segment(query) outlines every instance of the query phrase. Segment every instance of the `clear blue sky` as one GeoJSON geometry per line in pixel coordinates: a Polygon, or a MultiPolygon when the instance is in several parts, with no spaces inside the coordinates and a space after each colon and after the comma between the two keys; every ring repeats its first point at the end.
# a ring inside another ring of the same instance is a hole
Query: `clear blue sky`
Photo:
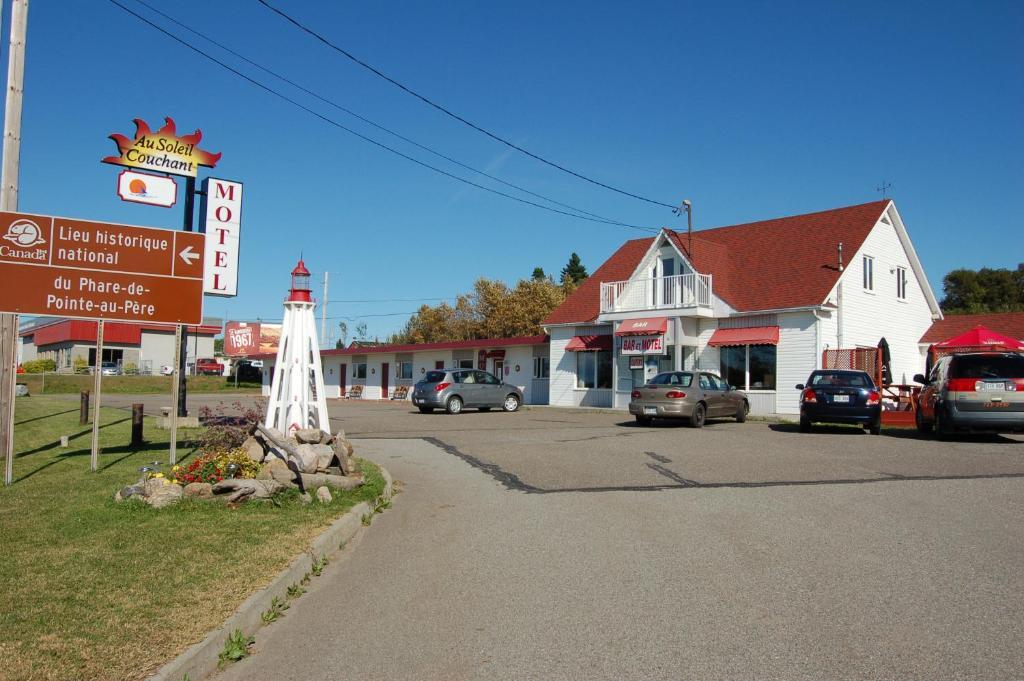
{"type": "MultiPolygon", "coordinates": [[[[1015,267],[1024,257],[1024,4],[1017,2],[834,2],[692,3],[553,2],[346,3],[274,0],[279,6],[390,75],[512,141],[604,182],[670,203],[691,198],[698,229],[873,201],[887,179],[938,296],[944,272],[957,267],[1015,267]]],[[[184,132],[202,128],[205,148],[224,153],[215,175],[246,183],[239,292],[237,299],[207,299],[205,314],[235,318],[279,318],[289,272],[301,252],[315,274],[330,271],[330,300],[435,298],[467,291],[479,275],[513,282],[539,266],[556,275],[574,250],[592,272],[622,241],[643,234],[548,213],[469,188],[373,147],[258,89],[154,31],[105,0],[93,2],[35,2],[30,9],[22,146],[21,211],[166,227],[179,227],[181,211],[123,204],[115,195],[116,168],[99,162],[116,149],[108,133],[133,134],[135,116],[157,126],[170,115],[184,132]]],[[[330,99],[478,168],[572,205],[638,225],[685,227],[670,211],[594,187],[519,155],[429,108],[306,36],[253,0],[158,3],[165,12],[330,99]]],[[[415,311],[417,302],[329,304],[332,326],[343,317],[360,318],[381,338],[402,325],[406,316],[372,316],[415,311]]],[[[465,177],[472,174],[431,157],[240,64],[240,68],[346,125],[465,177]]],[[[129,0],[121,2],[234,64],[240,63],[129,0]]],[[[4,2],[4,63],[9,7],[4,2]]]]}

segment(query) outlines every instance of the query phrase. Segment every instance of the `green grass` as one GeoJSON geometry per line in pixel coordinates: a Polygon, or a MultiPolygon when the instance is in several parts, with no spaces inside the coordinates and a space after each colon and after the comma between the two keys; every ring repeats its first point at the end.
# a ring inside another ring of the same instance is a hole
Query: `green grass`
{"type": "MultiPolygon", "coordinates": [[[[137,450],[130,449],[130,413],[116,409],[102,409],[100,471],[89,472],[90,426],[78,426],[76,409],[56,397],[17,398],[15,424],[15,484],[0,490],[0,546],[4,552],[0,576],[0,655],[3,679],[142,679],[220,625],[248,595],[266,584],[329,523],[358,501],[373,501],[384,487],[378,468],[364,461],[367,484],[351,493],[335,492],[331,505],[301,505],[294,494],[280,505],[252,504],[235,507],[186,500],[174,507],[156,511],[139,502],[114,503],[115,490],[138,479],[137,467],[152,460],[167,461],[167,432],[147,422],[146,435],[153,440],[137,450]],[[69,449],[59,447],[60,435],[71,436],[69,449]]],[[[195,431],[182,431],[178,460],[188,460],[195,431]]]]}
{"type": "MultiPolygon", "coordinates": [[[[31,395],[78,393],[83,390],[92,390],[95,376],[79,374],[18,374],[17,383],[26,383],[31,395]]],[[[101,391],[113,393],[159,393],[170,394],[172,377],[143,375],[129,376],[102,376],[101,391]]],[[[234,392],[257,392],[262,388],[259,383],[239,382],[237,389],[232,378],[221,376],[188,376],[186,389],[190,392],[203,393],[227,391],[234,392]]]]}

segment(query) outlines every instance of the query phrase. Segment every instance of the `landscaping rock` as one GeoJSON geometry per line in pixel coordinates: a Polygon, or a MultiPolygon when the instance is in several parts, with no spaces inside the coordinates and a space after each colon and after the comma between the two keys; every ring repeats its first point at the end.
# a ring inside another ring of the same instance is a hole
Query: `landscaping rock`
{"type": "Polygon", "coordinates": [[[288,438],[286,434],[279,430],[275,428],[268,428],[266,429],[270,434],[270,435],[279,440],[284,440],[288,438]]]}
{"type": "Polygon", "coordinates": [[[335,456],[334,448],[326,444],[317,444],[313,445],[310,445],[318,455],[318,460],[317,471],[324,471],[331,466],[335,456]]]}
{"type": "Polygon", "coordinates": [[[183,498],[183,487],[177,484],[171,483],[164,478],[153,478],[146,482],[145,487],[144,500],[155,508],[162,508],[178,502],[183,498]]]}
{"type": "Polygon", "coordinates": [[[323,432],[316,428],[304,428],[295,431],[294,436],[298,443],[303,444],[321,444],[322,433],[323,432]]]}
{"type": "Polygon", "coordinates": [[[283,485],[274,480],[262,480],[233,478],[216,483],[212,488],[213,495],[227,495],[227,501],[232,502],[244,501],[254,499],[268,499],[274,494],[284,489],[283,485]]]}
{"type": "Polygon", "coordinates": [[[329,504],[333,499],[330,490],[325,486],[320,486],[316,491],[316,497],[319,502],[325,504],[329,504]]]}
{"type": "Polygon", "coordinates": [[[264,459],[266,455],[266,446],[255,437],[250,437],[245,440],[241,446],[246,452],[248,458],[257,463],[261,463],[264,459]]]}
{"type": "Polygon", "coordinates": [[[301,493],[298,498],[301,505],[307,505],[312,503],[312,498],[310,494],[306,493],[301,493]]]}
{"type": "Polygon", "coordinates": [[[115,501],[119,502],[132,497],[140,497],[143,493],[143,488],[139,485],[134,485],[121,488],[118,492],[115,493],[115,501]]]}
{"type": "Polygon", "coordinates": [[[358,477],[348,477],[318,473],[316,474],[302,474],[301,477],[304,489],[314,489],[325,485],[336,489],[347,490],[355,489],[363,484],[363,479],[358,477]]]}
{"type": "Polygon", "coordinates": [[[212,485],[210,483],[198,482],[193,482],[184,486],[183,491],[184,495],[190,497],[200,499],[209,499],[213,497],[212,485]]]}
{"type": "Polygon", "coordinates": [[[333,448],[334,456],[334,461],[341,470],[343,474],[347,475],[352,472],[353,464],[351,457],[354,450],[351,444],[343,436],[343,430],[335,439],[333,448]]]}
{"type": "Polygon", "coordinates": [[[319,464],[319,454],[312,444],[299,444],[296,448],[296,453],[301,464],[300,468],[303,473],[315,473],[319,464]]]}

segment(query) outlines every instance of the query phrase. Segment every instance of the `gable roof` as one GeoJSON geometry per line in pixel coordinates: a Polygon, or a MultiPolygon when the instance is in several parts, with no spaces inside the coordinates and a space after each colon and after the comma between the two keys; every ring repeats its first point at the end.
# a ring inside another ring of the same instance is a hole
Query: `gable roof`
{"type": "Polygon", "coordinates": [[[950,314],[943,319],[935,321],[919,341],[922,345],[937,343],[953,338],[969,331],[978,326],[982,326],[988,329],[1019,340],[1024,340],[1024,312],[1014,312],[1010,313],[950,314]]]}
{"type": "MultiPolygon", "coordinates": [[[[824,302],[841,275],[836,265],[838,244],[842,242],[848,258],[857,252],[890,203],[887,199],[848,207],[693,232],[691,251],[686,233],[665,229],[664,233],[687,256],[698,272],[713,275],[713,293],[737,311],[746,312],[816,306],[824,302]]],[[[545,324],[587,323],[596,319],[600,311],[600,283],[629,279],[653,243],[653,238],[628,241],[545,320],[545,324]]]]}

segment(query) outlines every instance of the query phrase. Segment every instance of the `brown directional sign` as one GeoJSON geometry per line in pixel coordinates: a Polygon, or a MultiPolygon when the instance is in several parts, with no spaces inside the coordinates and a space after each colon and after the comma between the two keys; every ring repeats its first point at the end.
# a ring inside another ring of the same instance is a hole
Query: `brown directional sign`
{"type": "Polygon", "coordinates": [[[0,212],[0,312],[180,324],[201,324],[205,243],[203,234],[105,223],[58,217],[0,212]]]}

